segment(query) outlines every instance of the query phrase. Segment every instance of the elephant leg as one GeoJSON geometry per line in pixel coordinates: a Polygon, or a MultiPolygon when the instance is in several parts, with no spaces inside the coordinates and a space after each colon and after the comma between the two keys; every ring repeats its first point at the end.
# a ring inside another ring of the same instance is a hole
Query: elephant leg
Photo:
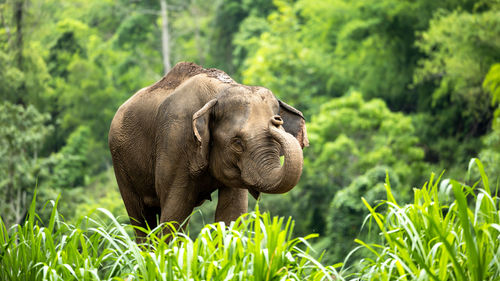
{"type": "MultiPolygon", "coordinates": [[[[160,223],[171,222],[174,226],[177,231],[185,230],[190,216],[195,206],[195,201],[196,195],[193,188],[188,187],[184,186],[177,186],[176,188],[174,184],[174,187],[170,188],[164,199],[162,200],[161,205],[161,212],[160,223]]],[[[172,232],[171,227],[167,227],[163,230],[165,235],[172,232]]]]}
{"type": "Polygon", "coordinates": [[[215,221],[222,221],[229,225],[231,221],[234,221],[242,214],[247,212],[248,208],[248,190],[237,188],[223,187],[219,189],[218,202],[215,215],[215,221]]]}
{"type": "MultiPolygon", "coordinates": [[[[136,227],[147,228],[144,216],[144,205],[138,194],[134,190],[133,185],[131,181],[128,177],[125,171],[121,170],[118,165],[114,165],[115,174],[121,195],[127,212],[132,225],[136,227]]],[[[136,228],[134,228],[137,243],[141,243],[146,234],[136,228]]]]}

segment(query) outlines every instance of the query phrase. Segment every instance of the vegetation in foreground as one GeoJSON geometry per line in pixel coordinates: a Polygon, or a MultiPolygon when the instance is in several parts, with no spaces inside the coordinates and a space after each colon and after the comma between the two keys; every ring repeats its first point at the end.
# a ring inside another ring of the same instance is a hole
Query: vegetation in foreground
{"type": "Polygon", "coordinates": [[[373,208],[363,199],[364,203],[370,212],[369,216],[375,223],[384,242],[380,244],[366,244],[360,240],[356,241],[374,254],[374,258],[366,258],[360,262],[364,266],[356,275],[358,280],[471,280],[475,281],[486,280],[500,280],[500,208],[497,185],[495,190],[491,189],[488,177],[481,162],[477,159],[472,159],[469,167],[477,166],[481,179],[470,187],[455,180],[436,180],[433,174],[428,182],[420,189],[414,189],[414,203],[402,206],[398,205],[392,194],[389,182],[385,185],[387,192],[387,200],[373,208]],[[376,209],[384,209],[378,213],[376,209]]]}
{"type": "Polygon", "coordinates": [[[57,210],[58,201],[53,202],[50,220],[44,224],[35,212],[35,199],[24,223],[8,229],[0,218],[0,280],[267,280],[500,280],[500,207],[496,189],[493,193],[481,162],[474,158],[471,163],[475,163],[482,178],[470,187],[455,180],[435,180],[434,174],[421,189],[414,189],[414,203],[401,206],[395,201],[388,179],[386,185],[387,199],[374,207],[370,206],[365,199],[361,199],[370,212],[364,224],[376,227],[382,241],[378,244],[369,244],[356,239],[360,246],[350,253],[361,251],[367,254],[361,261],[346,269],[342,263],[326,267],[311,255],[312,250],[307,240],[317,236],[313,234],[305,237],[293,238],[292,233],[294,226],[293,220],[275,217],[256,211],[241,217],[229,226],[219,223],[206,225],[194,240],[182,233],[173,234],[169,243],[166,238],[159,235],[160,228],[153,229],[144,244],[137,244],[130,235],[132,227],[120,223],[109,211],[102,209],[88,217],[84,217],[75,225],[66,223],[57,210]]]}
{"type": "MultiPolygon", "coordinates": [[[[161,227],[153,229],[143,244],[138,244],[132,239],[131,226],[122,224],[107,210],[99,209],[92,216],[83,218],[78,225],[67,224],[57,211],[58,201],[54,201],[48,225],[41,221],[35,212],[35,204],[32,203],[28,216],[24,223],[7,229],[1,220],[0,280],[196,280],[333,280],[334,276],[340,277],[333,267],[325,267],[310,255],[310,247],[306,240],[317,235],[311,235],[301,238],[292,238],[294,223],[291,219],[272,217],[267,213],[254,212],[241,217],[229,226],[219,223],[207,225],[201,230],[197,238],[192,241],[187,234],[179,233],[168,236],[160,236],[161,227]]],[[[171,223],[163,226],[174,228],[171,223]]]]}

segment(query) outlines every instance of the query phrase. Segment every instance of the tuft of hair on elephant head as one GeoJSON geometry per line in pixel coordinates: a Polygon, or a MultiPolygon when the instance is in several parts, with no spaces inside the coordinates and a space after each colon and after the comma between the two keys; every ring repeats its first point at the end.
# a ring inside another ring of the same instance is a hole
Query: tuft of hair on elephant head
{"type": "MultiPolygon", "coordinates": [[[[305,121],[301,112],[279,100],[266,88],[239,84],[221,70],[204,68],[193,63],[180,62],[167,75],[153,85],[140,90],[126,101],[118,110],[111,124],[109,135],[109,143],[115,174],[123,200],[132,224],[146,228],[168,221],[184,223],[195,207],[201,205],[215,189],[220,191],[215,220],[228,223],[247,211],[248,192],[257,198],[261,192],[279,194],[291,190],[299,181],[303,163],[302,148],[308,145],[305,121]],[[283,164],[279,159],[284,156],[283,164]]],[[[138,239],[145,234],[140,231],[136,231],[138,239]]]]}

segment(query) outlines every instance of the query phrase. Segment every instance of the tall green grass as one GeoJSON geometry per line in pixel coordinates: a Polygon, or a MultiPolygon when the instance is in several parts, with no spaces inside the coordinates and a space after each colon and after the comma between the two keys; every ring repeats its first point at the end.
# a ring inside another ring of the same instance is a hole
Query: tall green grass
{"type": "MultiPolygon", "coordinates": [[[[366,220],[375,226],[381,237],[381,243],[367,243],[356,239],[361,248],[368,249],[373,255],[365,257],[356,267],[360,270],[347,276],[343,268],[339,274],[336,268],[342,265],[325,266],[311,256],[311,248],[307,240],[317,235],[296,238],[292,236],[294,221],[255,211],[240,218],[229,226],[219,223],[206,225],[194,240],[186,234],[175,233],[168,237],[160,235],[161,227],[148,231],[149,235],[143,244],[137,244],[133,239],[131,226],[122,224],[107,210],[99,209],[92,215],[80,219],[75,225],[65,222],[57,210],[58,200],[45,206],[51,209],[50,219],[45,223],[35,214],[35,198],[24,223],[7,229],[0,216],[0,280],[357,280],[500,280],[500,209],[497,185],[493,193],[481,162],[474,158],[469,166],[476,165],[481,179],[471,186],[454,180],[442,180],[432,175],[429,181],[420,189],[414,189],[414,200],[412,204],[399,205],[392,194],[390,183],[386,180],[387,199],[374,207],[361,199],[371,213],[366,220]]],[[[172,223],[163,226],[173,228],[172,223]]]]}
{"type": "Polygon", "coordinates": [[[441,181],[433,175],[421,189],[414,189],[414,203],[402,206],[397,203],[392,194],[389,181],[386,181],[387,200],[373,208],[363,199],[364,203],[370,212],[370,218],[377,226],[384,243],[380,244],[368,244],[359,240],[355,240],[373,253],[373,258],[364,258],[362,270],[354,275],[354,280],[471,280],[475,281],[490,280],[500,280],[500,211],[497,190],[493,194],[481,161],[472,158],[470,166],[477,165],[481,179],[471,186],[452,180],[441,181]],[[452,197],[448,202],[442,198],[452,197]],[[377,209],[385,210],[379,213],[377,209]]]}
{"type": "Polygon", "coordinates": [[[168,237],[160,235],[161,227],[151,231],[144,244],[138,245],[129,234],[131,230],[130,226],[120,224],[110,212],[100,208],[97,213],[83,219],[76,225],[66,223],[56,210],[58,201],[52,202],[52,212],[48,223],[42,222],[35,212],[35,201],[34,199],[24,224],[7,229],[0,218],[0,280],[173,280],[332,280],[341,278],[333,267],[325,267],[310,255],[310,248],[307,241],[312,235],[302,238],[292,238],[294,223],[291,219],[272,217],[267,213],[261,213],[257,210],[245,216],[228,226],[221,223],[210,224],[204,227],[196,239],[192,240],[188,235],[181,233],[172,234],[168,243],[168,237]]]}

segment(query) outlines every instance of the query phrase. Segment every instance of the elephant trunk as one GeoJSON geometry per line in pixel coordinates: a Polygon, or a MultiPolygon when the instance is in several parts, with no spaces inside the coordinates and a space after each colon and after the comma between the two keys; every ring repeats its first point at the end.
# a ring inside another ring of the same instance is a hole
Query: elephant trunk
{"type": "Polygon", "coordinates": [[[279,116],[274,116],[269,123],[269,131],[272,137],[279,145],[274,148],[271,153],[267,151],[265,159],[258,160],[254,162],[253,169],[244,169],[248,172],[242,175],[244,181],[248,183],[254,190],[265,193],[271,193],[275,194],[289,192],[298,182],[301,175],[303,162],[302,149],[298,141],[290,134],[285,131],[281,126],[283,122],[279,116]],[[284,157],[284,162],[281,167],[279,156],[280,152],[280,147],[284,157]]]}

